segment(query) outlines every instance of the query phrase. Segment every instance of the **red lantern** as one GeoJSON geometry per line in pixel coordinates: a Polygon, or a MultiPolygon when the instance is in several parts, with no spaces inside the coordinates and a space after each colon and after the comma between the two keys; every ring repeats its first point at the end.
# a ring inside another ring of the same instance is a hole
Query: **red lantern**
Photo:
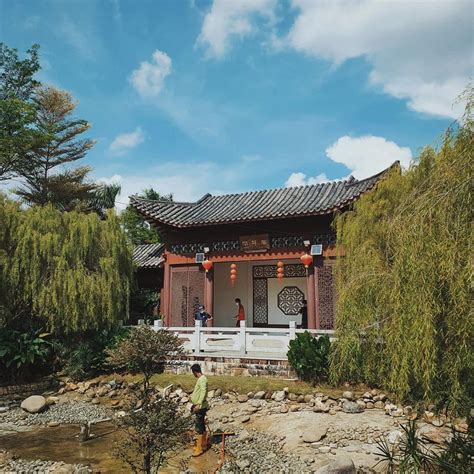
{"type": "Polygon", "coordinates": [[[277,277],[280,282],[283,279],[284,275],[284,266],[283,262],[279,261],[277,264],[277,277]]]}
{"type": "Polygon", "coordinates": [[[300,258],[301,261],[304,265],[307,270],[309,266],[313,261],[313,257],[307,253],[304,253],[300,258]]]}
{"type": "Polygon", "coordinates": [[[237,278],[237,265],[234,263],[233,262],[230,266],[230,276],[231,284],[233,287],[237,278]]]}
{"type": "Polygon", "coordinates": [[[207,259],[202,262],[203,269],[204,268],[206,273],[212,268],[213,264],[213,262],[207,259]]]}

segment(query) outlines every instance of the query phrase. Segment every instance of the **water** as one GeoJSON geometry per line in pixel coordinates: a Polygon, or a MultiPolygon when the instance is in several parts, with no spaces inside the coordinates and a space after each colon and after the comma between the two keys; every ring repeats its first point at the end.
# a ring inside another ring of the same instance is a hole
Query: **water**
{"type": "MultiPolygon", "coordinates": [[[[127,473],[131,472],[130,468],[125,467],[119,459],[115,456],[113,447],[120,435],[115,429],[114,425],[108,421],[91,427],[95,437],[85,442],[81,442],[78,437],[80,429],[78,425],[63,425],[56,427],[35,428],[30,431],[17,432],[0,436],[0,448],[8,451],[18,457],[29,460],[36,459],[62,461],[71,464],[85,464],[90,465],[95,473],[127,473]]],[[[219,458],[218,454],[211,450],[197,458],[192,458],[190,449],[186,449],[168,461],[168,465],[160,469],[160,473],[172,474],[180,472],[184,464],[193,472],[202,473],[214,472],[218,464],[219,458]]]]}

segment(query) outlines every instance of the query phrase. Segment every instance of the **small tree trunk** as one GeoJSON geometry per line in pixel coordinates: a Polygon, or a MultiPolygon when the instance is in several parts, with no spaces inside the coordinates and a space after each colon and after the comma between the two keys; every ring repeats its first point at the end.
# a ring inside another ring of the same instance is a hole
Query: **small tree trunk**
{"type": "Polygon", "coordinates": [[[145,454],[144,453],[143,464],[143,470],[145,474],[150,474],[152,473],[151,466],[151,453],[149,449],[148,448],[145,454]]]}

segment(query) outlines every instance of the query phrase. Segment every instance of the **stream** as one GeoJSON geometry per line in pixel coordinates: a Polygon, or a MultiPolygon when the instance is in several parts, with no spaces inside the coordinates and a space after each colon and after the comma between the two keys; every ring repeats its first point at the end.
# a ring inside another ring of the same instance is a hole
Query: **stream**
{"type": "MultiPolygon", "coordinates": [[[[92,431],[95,437],[82,443],[79,439],[80,425],[61,425],[57,427],[36,427],[28,431],[0,432],[0,448],[8,451],[17,457],[29,460],[36,459],[62,461],[71,464],[81,464],[88,465],[92,468],[94,473],[130,473],[131,469],[123,465],[121,460],[115,455],[113,447],[119,435],[112,423],[106,422],[93,426],[92,431]]],[[[191,457],[191,448],[184,450],[169,460],[166,466],[162,467],[159,472],[165,474],[178,473],[187,467],[192,472],[214,472],[218,464],[219,455],[212,450],[197,458],[191,457]]]]}

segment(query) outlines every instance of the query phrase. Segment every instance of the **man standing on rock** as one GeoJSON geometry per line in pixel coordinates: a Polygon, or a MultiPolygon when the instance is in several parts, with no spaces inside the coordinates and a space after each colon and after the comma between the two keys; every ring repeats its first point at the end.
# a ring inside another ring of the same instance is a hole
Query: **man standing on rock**
{"type": "Polygon", "coordinates": [[[209,448],[209,441],[207,436],[205,420],[206,413],[208,409],[207,395],[208,393],[208,385],[206,376],[202,374],[201,368],[199,364],[192,364],[191,369],[193,375],[198,379],[190,398],[192,404],[191,411],[195,416],[195,430],[197,434],[197,437],[192,456],[199,456],[209,448]]]}

